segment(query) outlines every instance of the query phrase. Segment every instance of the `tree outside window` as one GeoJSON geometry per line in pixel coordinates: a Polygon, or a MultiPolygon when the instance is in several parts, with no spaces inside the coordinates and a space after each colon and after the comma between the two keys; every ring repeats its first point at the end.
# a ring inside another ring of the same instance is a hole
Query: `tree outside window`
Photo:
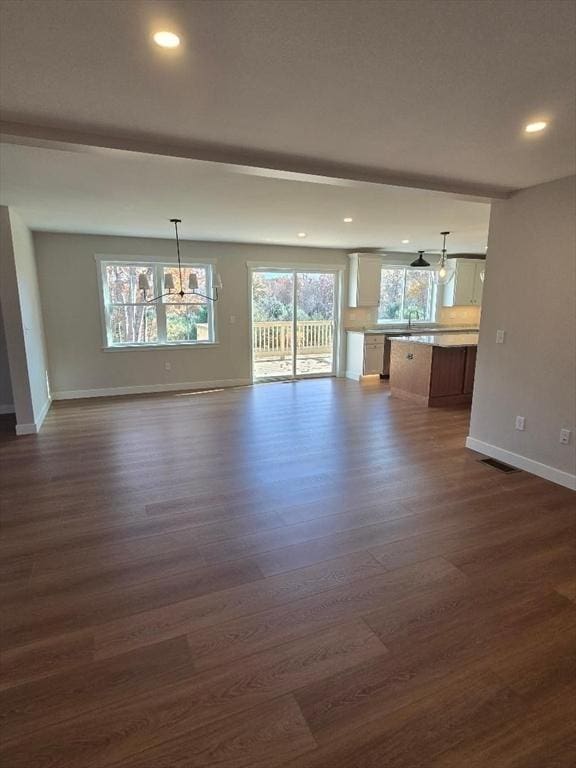
{"type": "Polygon", "coordinates": [[[380,322],[402,321],[408,319],[409,313],[417,311],[420,320],[434,320],[434,290],[431,271],[423,269],[415,269],[407,267],[386,267],[381,270],[380,298],[378,316],[380,322]]]}
{"type": "Polygon", "coordinates": [[[211,265],[182,265],[182,284],[186,295],[179,297],[180,278],[178,267],[173,264],[102,262],[102,291],[107,342],[108,346],[120,346],[166,344],[188,344],[214,341],[212,303],[201,296],[189,293],[189,278],[193,272],[196,276],[198,293],[210,295],[211,277],[211,265]],[[166,276],[171,276],[174,289],[166,289],[166,276]],[[149,300],[165,293],[169,293],[156,302],[149,300]],[[149,288],[145,293],[142,288],[143,277],[149,288]]]}

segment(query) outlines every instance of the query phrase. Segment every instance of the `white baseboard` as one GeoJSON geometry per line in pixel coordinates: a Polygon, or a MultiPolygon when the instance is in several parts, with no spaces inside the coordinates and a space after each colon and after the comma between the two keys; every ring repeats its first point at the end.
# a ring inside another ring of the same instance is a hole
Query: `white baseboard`
{"type": "Polygon", "coordinates": [[[189,390],[199,390],[251,385],[250,379],[228,379],[222,380],[183,382],[171,384],[155,384],[79,390],[58,391],[52,392],[52,399],[57,400],[79,399],[153,393],[189,390]]]}
{"type": "Polygon", "coordinates": [[[358,381],[362,380],[362,375],[352,371],[347,370],[345,373],[345,377],[351,380],[358,381]]]}
{"type": "Polygon", "coordinates": [[[52,400],[49,398],[44,404],[37,419],[34,423],[17,423],[15,429],[17,436],[35,434],[39,433],[46,416],[51,406],[52,400]]]}
{"type": "Polygon", "coordinates": [[[15,413],[15,408],[13,404],[3,404],[5,405],[0,405],[0,415],[13,414],[15,413]]]}
{"type": "Polygon", "coordinates": [[[36,423],[20,423],[16,424],[15,431],[18,436],[33,434],[38,434],[38,428],[36,423]]]}
{"type": "Polygon", "coordinates": [[[40,413],[36,420],[37,430],[39,432],[49,410],[52,403],[52,399],[53,398],[49,397],[42,408],[40,413]]]}
{"type": "Polygon", "coordinates": [[[576,475],[563,471],[542,463],[512,452],[468,436],[466,439],[466,447],[477,452],[498,460],[502,461],[512,466],[573,490],[576,490],[576,475]]]}

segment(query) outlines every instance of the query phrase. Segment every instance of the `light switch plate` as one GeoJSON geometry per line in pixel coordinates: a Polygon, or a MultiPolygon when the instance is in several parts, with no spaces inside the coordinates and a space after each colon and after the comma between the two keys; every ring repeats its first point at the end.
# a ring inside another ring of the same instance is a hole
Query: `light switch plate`
{"type": "Polygon", "coordinates": [[[505,331],[503,330],[497,330],[496,335],[496,343],[499,344],[503,344],[505,340],[505,331]]]}
{"type": "Polygon", "coordinates": [[[524,431],[525,427],[525,417],[521,416],[517,416],[515,422],[515,429],[519,431],[524,431]]]}

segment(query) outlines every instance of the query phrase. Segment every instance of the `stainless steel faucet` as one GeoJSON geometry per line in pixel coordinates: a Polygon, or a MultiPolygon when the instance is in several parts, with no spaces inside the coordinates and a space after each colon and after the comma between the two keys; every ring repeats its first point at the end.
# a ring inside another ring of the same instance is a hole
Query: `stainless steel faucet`
{"type": "Polygon", "coordinates": [[[412,326],[411,323],[412,315],[414,314],[416,315],[416,319],[419,320],[419,314],[417,310],[410,310],[408,313],[408,326],[410,330],[412,326]]]}

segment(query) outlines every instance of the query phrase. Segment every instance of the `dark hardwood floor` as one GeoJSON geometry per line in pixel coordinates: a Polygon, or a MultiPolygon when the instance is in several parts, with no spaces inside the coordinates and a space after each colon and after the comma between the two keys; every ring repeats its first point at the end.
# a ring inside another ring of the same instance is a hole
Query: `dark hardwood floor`
{"type": "Polygon", "coordinates": [[[55,403],[39,436],[16,438],[0,429],[2,481],[2,596],[1,765],[7,768],[518,768],[572,768],[575,764],[576,494],[522,472],[505,475],[478,462],[479,456],[464,448],[469,412],[463,408],[428,409],[388,397],[387,386],[328,379],[218,391],[55,403]]]}

